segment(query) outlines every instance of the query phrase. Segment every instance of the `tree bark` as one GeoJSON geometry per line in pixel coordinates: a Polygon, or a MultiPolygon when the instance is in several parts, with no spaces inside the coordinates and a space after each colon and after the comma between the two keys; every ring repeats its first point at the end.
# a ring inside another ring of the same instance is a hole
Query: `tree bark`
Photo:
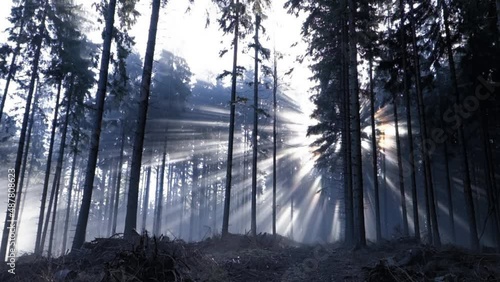
{"type": "Polygon", "coordinates": [[[350,64],[349,73],[350,94],[352,109],[352,136],[353,176],[355,180],[355,185],[353,191],[355,223],[355,228],[357,241],[357,245],[361,247],[366,246],[365,224],[364,215],[364,206],[362,164],[361,139],[360,118],[360,112],[358,74],[357,65],[358,67],[357,56],[357,40],[355,22],[355,16],[356,8],[354,0],[349,0],[349,52],[350,64]]]}
{"type": "Polygon", "coordinates": [[[350,112],[349,77],[349,67],[348,28],[348,22],[346,17],[347,11],[347,4],[346,0],[343,0],[342,4],[343,6],[341,36],[341,60],[342,70],[341,87],[343,92],[344,116],[343,134],[342,141],[344,149],[344,197],[345,219],[345,231],[344,240],[347,245],[352,245],[354,242],[354,222],[353,199],[352,163],[351,140],[350,112]]]}
{"type": "Polygon", "coordinates": [[[409,234],[407,216],[406,199],[404,186],[403,167],[401,153],[401,149],[399,129],[399,122],[397,106],[397,95],[395,94],[393,99],[394,121],[395,132],[395,136],[397,151],[398,173],[399,184],[400,196],[401,209],[402,215],[401,213],[402,218],[403,236],[408,238],[409,234]]]}
{"type": "Polygon", "coordinates": [[[256,208],[257,182],[257,174],[258,152],[258,143],[257,139],[258,135],[258,85],[259,81],[258,76],[259,58],[258,60],[259,44],[259,39],[260,17],[257,13],[255,21],[255,35],[254,42],[255,46],[254,69],[254,105],[253,103],[254,111],[253,121],[252,140],[252,191],[251,214],[251,235],[256,236],[256,208]]]}
{"type": "Polygon", "coordinates": [[[369,63],[369,77],[370,93],[371,127],[372,137],[371,135],[372,149],[372,161],[373,175],[374,193],[375,201],[376,239],[377,242],[380,242],[381,238],[381,229],[380,208],[379,193],[378,170],[377,145],[376,136],[375,110],[375,99],[373,77],[373,54],[370,54],[369,63]]]}
{"type": "Polygon", "coordinates": [[[128,237],[132,235],[133,231],[136,227],[137,216],[138,194],[140,173],[147,115],[149,101],[153,62],[158,22],[161,0],[153,0],[148,39],[142,77],[140,97],[139,102],[138,121],[137,128],[134,140],[129,188],[128,195],[127,210],[125,222],[124,236],[128,237]]]}
{"type": "MultiPolygon", "coordinates": [[[[458,136],[460,143],[459,147],[462,158],[464,193],[469,229],[469,239],[470,247],[474,250],[479,250],[479,240],[477,232],[477,225],[475,217],[475,212],[473,200],[468,158],[467,151],[467,145],[464,133],[463,123],[458,126],[458,136]]],[[[460,105],[461,96],[459,91],[456,71],[452,48],[450,28],[449,27],[449,12],[445,1],[441,1],[443,12],[443,17],[445,28],[445,35],[446,39],[445,41],[449,64],[453,90],[454,90],[456,104],[460,105]]]]}
{"type": "Polygon", "coordinates": [[[222,236],[227,236],[229,232],[229,223],[230,203],[231,191],[232,173],[233,153],[234,132],[235,122],[235,111],[236,95],[237,63],[238,53],[239,31],[240,4],[238,0],[230,1],[233,6],[235,16],[233,47],[233,57],[232,80],[231,90],[230,115],[228,145],[228,151],[227,164],[226,179],[224,201],[223,219],[222,228],[222,236]]]}
{"type": "MultiPolygon", "coordinates": [[[[71,103],[71,96],[73,90],[73,86],[74,76],[71,79],[71,84],[68,90],[68,100],[67,107],[65,113],[65,119],[64,124],[62,129],[61,138],[59,149],[59,153],[55,172],[51,194],[51,201],[54,196],[52,220],[51,226],[51,230],[49,238],[48,251],[48,256],[51,257],[53,236],[55,224],[55,216],[56,216],[58,200],[60,183],[61,179],[63,164],[68,125],[69,123],[69,115],[71,103]]],[[[49,221],[49,217],[51,206],[50,202],[47,213],[46,221],[44,225],[44,230],[40,247],[40,254],[43,250],[43,246],[45,242],[45,238],[49,221]]]]}
{"type": "Polygon", "coordinates": [[[404,97],[406,109],[406,118],[408,134],[409,156],[410,174],[411,186],[414,227],[414,235],[416,240],[420,241],[421,238],[420,233],[420,229],[418,207],[418,197],[416,183],[416,177],[414,153],[414,146],[410,100],[408,77],[407,58],[407,44],[406,33],[404,23],[405,18],[404,1],[400,0],[400,4],[401,20],[400,25],[402,45],[402,58],[404,97]]]}
{"type": "Polygon", "coordinates": [[[87,160],[87,164],[83,192],[82,200],[73,242],[72,247],[73,250],[81,248],[85,240],[93,189],[96,168],[98,155],[102,121],[104,109],[104,105],[108,80],[108,72],[110,56],[110,52],[113,32],[114,18],[117,0],[110,0],[107,8],[106,25],[104,35],[103,51],[101,57],[99,79],[98,84],[98,88],[96,96],[96,108],[90,142],[89,156],[87,160]]]}
{"type": "Polygon", "coordinates": [[[274,236],[276,236],[276,217],[277,213],[276,202],[277,177],[277,91],[278,87],[277,66],[277,58],[275,53],[275,56],[273,70],[274,75],[273,76],[273,193],[272,216],[272,231],[274,236]]]}

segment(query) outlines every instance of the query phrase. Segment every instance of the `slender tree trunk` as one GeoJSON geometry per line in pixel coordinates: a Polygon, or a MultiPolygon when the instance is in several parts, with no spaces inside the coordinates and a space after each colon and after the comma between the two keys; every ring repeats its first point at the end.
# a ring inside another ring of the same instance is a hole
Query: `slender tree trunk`
{"type": "MultiPolygon", "coordinates": [[[[58,161],[57,159],[55,174],[51,194],[51,201],[55,197],[53,205],[53,209],[51,229],[49,240],[48,249],[48,256],[51,257],[52,247],[52,243],[55,224],[55,218],[57,210],[60,183],[61,175],[64,182],[64,176],[62,176],[63,163],[65,150],[65,145],[67,136],[67,132],[69,121],[69,115],[71,103],[71,96],[73,89],[73,85],[74,77],[72,77],[70,86],[68,90],[68,101],[65,113],[65,119],[64,124],[62,129],[60,145],[59,150],[58,161]]],[[[48,225],[49,225],[49,217],[51,206],[50,202],[49,204],[46,220],[40,248],[40,252],[42,252],[48,225]]]]}
{"type": "Polygon", "coordinates": [[[52,121],[52,126],[49,144],[48,154],[43,186],[42,191],[42,195],[40,213],[39,217],[37,233],[35,247],[35,254],[41,254],[43,247],[41,241],[42,230],[44,225],[44,221],[43,221],[45,209],[46,200],[48,189],[51,170],[53,151],[54,144],[55,140],[55,133],[57,126],[57,122],[59,111],[59,100],[61,91],[62,81],[62,77],[58,83],[58,87],[56,97],[56,103],[54,113],[54,117],[52,121]]]}
{"type": "Polygon", "coordinates": [[[273,195],[272,228],[273,235],[276,236],[276,214],[277,216],[276,207],[276,200],[277,178],[277,91],[278,87],[277,66],[277,62],[276,51],[275,54],[274,64],[273,87],[273,195]]]}
{"type": "MultiPolygon", "coordinates": [[[[467,152],[467,145],[464,133],[463,123],[458,126],[458,136],[460,143],[460,152],[462,159],[464,192],[469,230],[469,235],[470,247],[475,250],[479,250],[479,240],[477,232],[477,224],[475,218],[475,213],[473,201],[468,157],[467,152]]],[[[440,1],[443,9],[443,19],[444,19],[446,42],[445,41],[447,51],[453,90],[454,90],[456,104],[459,105],[461,99],[459,90],[457,77],[451,42],[451,35],[449,25],[449,14],[446,2],[445,1],[440,1]]]]}
{"type": "Polygon", "coordinates": [[[190,224],[189,235],[188,239],[191,243],[193,240],[193,235],[195,226],[196,214],[196,210],[198,198],[198,179],[199,175],[198,166],[198,159],[195,155],[193,158],[192,186],[191,197],[190,215],[190,219],[189,226],[190,224]]]}
{"type": "Polygon", "coordinates": [[[253,120],[252,143],[252,191],[251,214],[251,235],[256,237],[256,208],[257,182],[257,174],[258,152],[258,143],[257,139],[258,135],[258,82],[259,84],[258,74],[259,60],[258,62],[259,41],[260,15],[256,15],[255,24],[255,35],[254,42],[255,46],[254,69],[254,113],[253,120]]]}
{"type": "Polygon", "coordinates": [[[140,98],[139,102],[138,123],[134,141],[128,197],[124,236],[127,237],[132,235],[133,231],[136,227],[137,215],[138,195],[140,171],[145,132],[146,123],[150,92],[153,62],[156,40],[157,28],[159,16],[160,4],[161,0],[153,0],[152,11],[150,22],[150,27],[142,77],[140,98]]]}
{"type": "Polygon", "coordinates": [[[415,69],[415,82],[416,86],[418,110],[419,112],[420,128],[421,134],[420,134],[423,158],[424,174],[426,188],[426,201],[428,198],[429,216],[432,230],[429,230],[430,237],[435,246],[440,246],[441,242],[438,225],[435,201],[434,196],[434,190],[432,178],[431,161],[430,156],[432,153],[426,147],[426,141],[428,140],[425,109],[421,84],[421,80],[420,61],[416,35],[414,19],[413,5],[413,1],[409,0],[410,11],[409,16],[411,29],[413,53],[415,69]]]}
{"type": "Polygon", "coordinates": [[[373,77],[373,54],[371,54],[369,61],[369,73],[370,95],[371,123],[372,134],[371,138],[372,146],[372,158],[373,176],[374,190],[375,200],[376,238],[377,242],[380,242],[381,238],[381,229],[380,208],[379,193],[378,170],[377,146],[376,135],[375,112],[375,99],[373,77]]]}
{"type": "Polygon", "coordinates": [[[359,92],[357,63],[357,42],[355,22],[355,18],[356,8],[354,0],[348,0],[349,6],[349,54],[350,60],[349,77],[350,91],[352,110],[352,133],[353,174],[355,181],[355,185],[353,191],[354,206],[355,212],[355,226],[357,242],[358,246],[362,247],[366,246],[365,224],[364,215],[364,206],[362,164],[361,139],[360,120],[360,113],[359,92]]]}
{"type": "Polygon", "coordinates": [[[76,137],[75,135],[75,146],[73,150],[73,156],[70,175],[68,187],[68,195],[67,199],[68,199],[65,218],[63,235],[62,250],[64,252],[66,252],[66,248],[68,236],[69,222],[70,216],[70,212],[72,200],[72,196],[75,173],[76,167],[76,163],[78,152],[79,138],[78,134],[76,137]]]}
{"type": "Polygon", "coordinates": [[[236,95],[237,64],[239,35],[240,5],[239,0],[234,0],[230,2],[233,6],[235,20],[233,46],[233,62],[232,77],[230,111],[229,136],[228,141],[228,150],[227,165],[226,180],[224,202],[223,220],[222,229],[222,236],[227,236],[229,232],[229,226],[230,200],[231,194],[232,170],[233,156],[233,147],[234,137],[235,117],[236,95]]]}
{"type": "Polygon", "coordinates": [[[400,4],[401,20],[400,25],[402,44],[402,57],[404,97],[406,109],[406,118],[408,134],[409,156],[410,173],[411,187],[412,199],[412,203],[414,226],[414,233],[416,241],[420,241],[421,238],[420,233],[420,229],[418,207],[418,197],[416,183],[416,177],[414,153],[414,145],[412,123],[410,99],[409,86],[408,79],[407,56],[407,43],[405,27],[404,23],[405,17],[404,4],[404,0],[400,0],[400,4]]]}
{"type": "Polygon", "coordinates": [[[88,156],[83,192],[82,201],[78,218],[72,249],[80,249],[85,240],[92,195],[93,188],[98,155],[102,121],[104,109],[104,105],[108,80],[108,71],[109,65],[111,44],[113,32],[114,18],[116,3],[117,0],[110,0],[107,7],[106,25],[104,35],[103,49],[101,59],[97,94],[96,97],[96,103],[95,120],[93,121],[93,125],[90,142],[89,158],[88,156]]]}
{"type": "Polygon", "coordinates": [[[343,6],[341,36],[341,54],[342,75],[341,82],[343,94],[344,114],[344,124],[342,141],[344,149],[344,195],[345,217],[345,243],[351,246],[354,242],[354,221],[353,198],[352,164],[351,135],[351,128],[350,124],[351,118],[349,87],[349,62],[348,33],[347,8],[347,4],[346,0],[343,0],[342,4],[343,6]]]}
{"type": "Polygon", "coordinates": [[[406,199],[404,186],[403,167],[401,153],[401,149],[399,129],[399,124],[397,100],[397,95],[395,94],[393,100],[394,118],[395,136],[397,151],[398,173],[399,184],[400,194],[400,198],[402,217],[403,236],[408,238],[409,234],[407,216],[406,199]]]}

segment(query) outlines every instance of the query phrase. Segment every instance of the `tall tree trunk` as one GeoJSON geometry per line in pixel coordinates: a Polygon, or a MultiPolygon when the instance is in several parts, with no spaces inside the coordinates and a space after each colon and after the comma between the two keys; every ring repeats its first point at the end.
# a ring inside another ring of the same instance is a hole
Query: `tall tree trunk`
{"type": "Polygon", "coordinates": [[[129,188],[128,195],[127,210],[125,222],[124,236],[127,237],[132,235],[133,231],[136,227],[137,215],[138,196],[140,172],[145,132],[146,123],[150,92],[150,88],[152,75],[153,60],[156,41],[157,28],[161,1],[159,0],[153,0],[148,39],[142,77],[140,97],[139,102],[138,121],[137,128],[134,140],[129,188]]]}
{"type": "Polygon", "coordinates": [[[375,99],[373,77],[373,54],[370,54],[369,63],[369,78],[370,92],[371,126],[371,130],[372,134],[371,138],[372,146],[372,159],[373,177],[374,191],[375,201],[376,239],[379,243],[381,239],[381,228],[380,209],[379,192],[378,169],[377,146],[376,135],[375,112],[375,99]]]}
{"type": "Polygon", "coordinates": [[[354,221],[353,198],[352,164],[351,136],[350,115],[351,115],[349,94],[349,69],[348,22],[346,17],[347,11],[347,4],[346,0],[343,0],[342,4],[343,6],[341,34],[341,57],[342,73],[341,84],[344,109],[344,119],[342,143],[344,148],[344,194],[345,220],[345,243],[349,245],[354,244],[354,221]]]}
{"type": "Polygon", "coordinates": [[[223,219],[222,228],[222,236],[227,236],[229,232],[229,226],[230,200],[231,194],[232,170],[233,156],[234,129],[235,125],[235,117],[236,95],[237,63],[238,52],[239,32],[240,8],[240,4],[239,0],[232,0],[231,4],[235,14],[234,34],[233,45],[233,57],[232,80],[231,90],[230,113],[229,133],[228,142],[228,151],[227,164],[226,179],[224,201],[223,219]]]}
{"type": "MultiPolygon", "coordinates": [[[[463,123],[458,126],[458,136],[460,144],[460,152],[462,159],[464,192],[469,230],[469,239],[470,247],[475,250],[479,250],[479,240],[477,232],[477,224],[475,218],[475,213],[473,201],[468,157],[467,152],[467,145],[464,133],[463,123]]],[[[453,90],[455,95],[455,101],[457,105],[461,104],[461,99],[459,89],[452,47],[451,36],[449,25],[449,12],[445,1],[441,1],[442,6],[446,40],[445,41],[449,64],[453,90]]]]}
{"type": "Polygon", "coordinates": [[[49,144],[48,154],[46,167],[43,186],[42,191],[41,205],[38,224],[36,239],[35,248],[35,253],[41,255],[43,247],[41,242],[42,234],[42,229],[44,225],[44,216],[46,200],[51,172],[52,158],[53,154],[53,150],[55,139],[55,133],[57,126],[57,122],[59,111],[59,101],[62,85],[62,77],[58,83],[58,87],[56,97],[56,103],[54,111],[54,117],[52,121],[52,126],[49,144]]]}
{"type": "Polygon", "coordinates": [[[432,153],[426,147],[426,141],[428,140],[425,108],[421,83],[420,59],[415,28],[413,5],[413,1],[409,0],[410,11],[409,15],[412,39],[413,54],[415,69],[415,79],[420,126],[421,135],[420,133],[423,158],[424,174],[426,195],[426,199],[428,203],[430,220],[432,230],[429,230],[430,238],[432,238],[433,244],[437,246],[441,246],[441,241],[438,227],[436,206],[434,196],[434,191],[432,178],[431,161],[430,156],[432,153]]]}
{"type": "Polygon", "coordinates": [[[83,192],[82,201],[79,214],[73,242],[72,249],[80,249],[85,240],[93,189],[97,161],[98,155],[102,121],[104,109],[104,105],[108,80],[108,72],[110,56],[110,52],[113,33],[114,18],[117,0],[110,0],[107,7],[106,25],[104,35],[103,51],[101,57],[99,79],[98,84],[98,88],[96,96],[96,108],[91,135],[90,144],[89,156],[87,160],[87,164],[83,192]]]}
{"type": "MultiPolygon", "coordinates": [[[[48,2],[45,2],[44,10],[43,14],[42,21],[39,27],[39,35],[36,37],[35,50],[29,87],[28,94],[26,101],[25,111],[23,117],[15,164],[14,169],[14,184],[16,185],[19,183],[22,161],[24,153],[24,147],[26,139],[27,128],[30,114],[30,109],[34,93],[35,83],[37,79],[43,38],[45,31],[45,23],[48,7],[48,2]]],[[[7,247],[9,239],[8,239],[10,231],[9,227],[12,219],[15,219],[13,214],[9,212],[10,208],[8,204],[5,218],[1,244],[0,249],[0,254],[5,257],[7,254],[8,249],[7,247]]],[[[16,203],[17,186],[14,187],[15,193],[8,193],[15,196],[13,198],[9,198],[9,203],[16,203]]]]}
{"type": "Polygon", "coordinates": [[[400,194],[401,212],[403,229],[403,236],[405,237],[409,236],[408,223],[407,216],[406,199],[404,186],[403,167],[401,153],[401,149],[399,129],[399,124],[397,100],[397,94],[394,94],[393,102],[394,118],[395,136],[397,151],[398,173],[399,184],[400,194]]]}
{"type": "Polygon", "coordinates": [[[72,200],[74,180],[76,167],[76,162],[78,154],[79,136],[77,136],[79,135],[75,136],[75,146],[73,150],[73,155],[70,175],[68,187],[68,197],[67,195],[68,203],[67,201],[65,220],[64,224],[62,248],[63,253],[66,252],[66,248],[68,236],[69,222],[70,216],[70,212],[72,200]]]}
{"type": "Polygon", "coordinates": [[[412,123],[410,99],[407,62],[407,43],[405,27],[404,23],[405,19],[404,0],[400,0],[400,5],[401,19],[400,26],[402,45],[402,59],[404,96],[406,111],[406,117],[408,136],[409,154],[410,152],[409,158],[411,187],[413,216],[414,224],[414,235],[416,240],[420,241],[421,238],[420,233],[420,229],[418,207],[418,197],[416,183],[416,177],[414,153],[414,145],[412,123]]]}
{"type": "Polygon", "coordinates": [[[276,217],[277,213],[276,202],[277,177],[277,91],[278,87],[277,66],[277,62],[276,51],[275,53],[273,71],[274,75],[273,76],[273,193],[272,216],[272,231],[274,236],[276,236],[276,217]]]}
{"type": "Polygon", "coordinates": [[[257,13],[255,21],[255,35],[254,42],[255,46],[254,69],[254,105],[253,103],[254,111],[253,121],[252,142],[252,191],[251,214],[251,235],[256,237],[256,208],[257,182],[257,174],[258,152],[258,143],[257,139],[258,135],[258,93],[258,85],[259,81],[258,74],[259,61],[258,57],[259,49],[259,37],[260,21],[260,17],[257,13]]]}
{"type": "Polygon", "coordinates": [[[355,228],[357,241],[357,245],[361,247],[366,246],[365,224],[364,215],[364,207],[362,163],[360,117],[359,88],[358,82],[357,41],[355,19],[356,8],[354,0],[348,0],[349,6],[349,53],[350,63],[349,74],[350,94],[352,109],[352,138],[353,174],[355,181],[355,185],[353,191],[354,206],[355,212],[355,228]]]}
{"type": "MultiPolygon", "coordinates": [[[[71,103],[71,96],[73,89],[73,84],[74,78],[72,76],[70,86],[68,90],[68,100],[67,107],[65,113],[65,119],[61,135],[62,135],[60,143],[58,159],[56,164],[56,168],[51,193],[51,202],[54,197],[52,220],[51,229],[49,240],[48,251],[48,256],[51,257],[53,235],[55,224],[55,217],[57,210],[60,183],[61,175],[64,182],[64,176],[62,176],[63,162],[64,158],[65,146],[67,136],[67,132],[69,121],[69,115],[71,103]]],[[[40,252],[42,252],[48,225],[49,225],[49,217],[51,206],[50,202],[47,213],[46,221],[44,225],[44,230],[40,247],[40,252]]]]}

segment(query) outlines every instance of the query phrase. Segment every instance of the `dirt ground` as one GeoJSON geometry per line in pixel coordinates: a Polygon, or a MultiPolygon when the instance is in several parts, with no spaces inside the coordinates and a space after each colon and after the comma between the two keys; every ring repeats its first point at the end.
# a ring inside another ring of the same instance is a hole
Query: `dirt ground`
{"type": "Polygon", "coordinates": [[[87,282],[128,281],[247,281],[255,282],[282,281],[431,281],[439,282],[443,281],[500,281],[500,256],[496,254],[476,254],[451,246],[446,246],[438,250],[432,247],[419,244],[409,239],[402,239],[375,244],[361,249],[346,248],[339,244],[302,245],[282,237],[274,237],[268,234],[261,234],[256,237],[241,235],[230,235],[226,238],[213,238],[194,243],[186,243],[180,240],[171,240],[165,237],[155,238],[140,236],[132,240],[126,240],[118,236],[110,238],[97,239],[84,245],[81,250],[50,260],[32,255],[25,255],[18,258],[14,275],[7,272],[8,265],[0,265],[0,281],[83,281],[87,282]]]}

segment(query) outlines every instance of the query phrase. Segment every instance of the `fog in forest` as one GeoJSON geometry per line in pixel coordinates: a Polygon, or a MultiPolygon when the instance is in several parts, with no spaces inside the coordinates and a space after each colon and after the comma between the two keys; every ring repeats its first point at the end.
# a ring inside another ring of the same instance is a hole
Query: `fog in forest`
{"type": "Polygon", "coordinates": [[[303,244],[336,243],[359,247],[405,237],[437,247],[448,243],[473,250],[500,249],[499,99],[500,63],[500,1],[477,1],[477,7],[466,1],[283,1],[236,0],[198,1],[120,1],[12,0],[0,15],[0,85],[2,100],[0,122],[0,208],[7,213],[3,225],[2,254],[9,255],[8,243],[14,244],[18,254],[29,253],[58,257],[96,238],[127,237],[143,234],[194,243],[235,233],[249,236],[278,235],[303,244]]]}

